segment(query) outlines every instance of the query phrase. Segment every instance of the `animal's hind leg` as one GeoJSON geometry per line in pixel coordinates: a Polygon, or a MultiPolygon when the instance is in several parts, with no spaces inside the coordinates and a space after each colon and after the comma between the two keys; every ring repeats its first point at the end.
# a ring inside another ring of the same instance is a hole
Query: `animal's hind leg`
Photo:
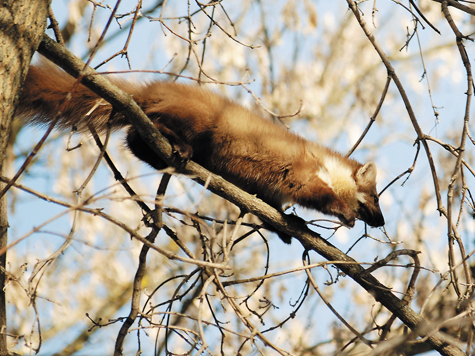
{"type": "Polygon", "coordinates": [[[130,128],[126,137],[126,142],[128,147],[135,156],[141,160],[147,163],[154,168],[158,170],[164,169],[168,166],[159,156],[155,154],[147,144],[140,136],[135,130],[134,128],[130,128]]]}
{"type": "MultiPolygon", "coordinates": [[[[168,165],[156,154],[152,150],[136,131],[132,126],[128,132],[126,139],[127,145],[134,155],[141,160],[158,170],[168,167],[168,165]]],[[[191,158],[193,150],[189,145],[185,143],[169,129],[162,127],[157,127],[162,134],[169,140],[172,146],[174,154],[178,155],[180,161],[185,162],[191,158]]]]}

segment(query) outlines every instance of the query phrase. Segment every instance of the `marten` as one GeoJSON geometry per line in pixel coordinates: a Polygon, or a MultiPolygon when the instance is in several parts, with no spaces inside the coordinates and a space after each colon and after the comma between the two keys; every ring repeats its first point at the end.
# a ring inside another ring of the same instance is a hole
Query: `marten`
{"type": "MultiPolygon", "coordinates": [[[[281,211],[284,204],[293,203],[337,217],[346,227],[353,227],[357,218],[374,227],[383,226],[385,222],[380,208],[376,185],[377,168],[373,162],[363,164],[293,133],[285,127],[247,109],[231,100],[216,93],[196,86],[167,81],[157,81],[141,84],[133,83],[116,78],[110,81],[131,95],[144,112],[169,141],[174,151],[184,160],[190,159],[281,211]]],[[[167,164],[153,152],[120,112],[114,113],[111,118],[112,106],[83,85],[77,86],[68,101],[65,101],[76,80],[56,66],[43,59],[36,66],[31,64],[15,114],[30,124],[40,125],[48,124],[59,114],[56,128],[64,130],[74,127],[81,132],[89,131],[88,125],[92,125],[98,133],[105,132],[108,120],[113,129],[128,127],[126,145],[136,157],[158,170],[166,168],[167,164]]],[[[290,243],[290,237],[282,235],[284,242],[290,243]]]]}

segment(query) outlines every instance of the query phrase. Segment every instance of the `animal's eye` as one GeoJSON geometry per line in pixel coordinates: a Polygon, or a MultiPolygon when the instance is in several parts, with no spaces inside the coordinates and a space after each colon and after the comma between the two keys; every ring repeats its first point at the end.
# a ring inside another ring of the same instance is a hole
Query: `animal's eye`
{"type": "Polygon", "coordinates": [[[379,199],[376,195],[374,198],[374,204],[376,204],[377,205],[379,201],[379,199]]]}

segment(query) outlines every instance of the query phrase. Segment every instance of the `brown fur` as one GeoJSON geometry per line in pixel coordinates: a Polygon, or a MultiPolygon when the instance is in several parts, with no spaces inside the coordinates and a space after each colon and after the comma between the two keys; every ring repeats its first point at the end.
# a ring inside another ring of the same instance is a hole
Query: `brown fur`
{"type": "MultiPolygon", "coordinates": [[[[281,211],[283,203],[291,202],[338,217],[346,226],[353,226],[357,217],[372,226],[384,226],[384,219],[378,204],[378,196],[376,190],[376,168],[373,163],[361,164],[329,149],[304,139],[281,126],[259,116],[228,99],[212,92],[193,86],[161,81],[138,85],[119,80],[112,80],[115,84],[132,95],[135,100],[183,159],[191,158],[198,163],[248,192],[256,195],[281,211]]],[[[57,67],[42,61],[39,66],[31,66],[23,89],[17,114],[28,122],[36,125],[47,124],[59,113],[58,129],[66,129],[75,126],[80,131],[87,131],[87,123],[93,124],[98,132],[104,131],[112,109],[111,105],[83,86],[78,86],[69,101],[65,103],[75,80],[57,67]],[[57,112],[62,107],[62,113],[57,112]]],[[[121,114],[116,113],[111,126],[115,129],[130,126],[127,137],[127,145],[137,157],[158,169],[166,167],[165,163],[152,152],[121,114]]],[[[285,242],[290,242],[289,237],[283,237],[285,242]]]]}

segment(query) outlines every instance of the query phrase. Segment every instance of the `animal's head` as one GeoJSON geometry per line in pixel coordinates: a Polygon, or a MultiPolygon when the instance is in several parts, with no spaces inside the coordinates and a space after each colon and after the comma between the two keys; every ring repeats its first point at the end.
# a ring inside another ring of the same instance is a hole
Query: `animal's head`
{"type": "Polygon", "coordinates": [[[355,173],[354,177],[357,188],[356,196],[358,205],[356,211],[358,218],[373,227],[379,227],[385,224],[384,218],[379,205],[379,199],[376,188],[376,184],[377,168],[373,162],[369,162],[359,168],[355,173]]]}

